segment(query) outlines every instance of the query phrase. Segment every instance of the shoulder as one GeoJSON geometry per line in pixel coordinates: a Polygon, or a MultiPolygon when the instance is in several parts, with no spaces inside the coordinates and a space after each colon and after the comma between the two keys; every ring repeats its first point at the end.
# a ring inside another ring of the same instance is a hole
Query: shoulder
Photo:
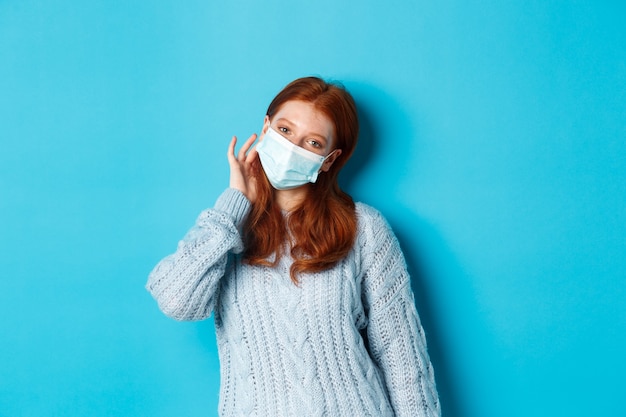
{"type": "Polygon", "coordinates": [[[378,210],[371,206],[365,203],[361,202],[355,202],[355,206],[357,215],[359,217],[363,216],[364,217],[381,216],[380,212],[378,210]]]}
{"type": "Polygon", "coordinates": [[[355,205],[357,221],[357,238],[370,238],[376,235],[385,234],[393,234],[390,226],[386,219],[379,210],[371,206],[361,202],[357,202],[355,205]]]}
{"type": "Polygon", "coordinates": [[[380,211],[373,207],[361,202],[356,202],[356,208],[357,222],[356,249],[360,251],[362,256],[366,258],[371,254],[378,252],[382,249],[393,248],[393,253],[400,248],[396,237],[390,225],[387,220],[380,211]]]}

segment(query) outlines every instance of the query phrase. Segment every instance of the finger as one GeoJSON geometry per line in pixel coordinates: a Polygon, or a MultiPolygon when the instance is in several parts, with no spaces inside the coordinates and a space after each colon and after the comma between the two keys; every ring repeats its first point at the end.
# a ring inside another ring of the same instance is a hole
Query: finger
{"type": "Polygon", "coordinates": [[[246,163],[252,163],[256,158],[258,154],[258,152],[256,148],[256,146],[255,146],[247,153],[246,158],[246,163]]]}
{"type": "Polygon", "coordinates": [[[236,136],[233,136],[231,140],[228,149],[227,156],[229,160],[230,161],[236,161],[236,158],[234,152],[237,140],[236,136]]]}
{"type": "Polygon", "coordinates": [[[244,159],[250,148],[256,139],[258,134],[254,133],[248,138],[242,147],[239,153],[240,159],[244,159]]]}

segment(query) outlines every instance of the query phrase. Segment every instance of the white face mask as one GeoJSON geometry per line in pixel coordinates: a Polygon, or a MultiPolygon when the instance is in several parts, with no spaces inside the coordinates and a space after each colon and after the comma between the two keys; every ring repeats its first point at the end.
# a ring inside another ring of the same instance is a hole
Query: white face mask
{"type": "Polygon", "coordinates": [[[270,127],[268,127],[263,139],[256,147],[263,168],[269,180],[273,187],[279,190],[286,190],[298,187],[307,183],[315,183],[324,161],[329,157],[322,156],[298,146],[294,144],[270,127]]]}

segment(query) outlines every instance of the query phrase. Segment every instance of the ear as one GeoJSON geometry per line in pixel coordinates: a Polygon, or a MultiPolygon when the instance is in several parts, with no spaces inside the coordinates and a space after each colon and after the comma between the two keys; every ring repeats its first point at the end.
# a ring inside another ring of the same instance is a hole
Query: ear
{"type": "Polygon", "coordinates": [[[269,116],[266,115],[264,119],[263,128],[262,127],[261,137],[263,137],[267,131],[270,126],[270,120],[269,116]]]}
{"type": "Polygon", "coordinates": [[[336,149],[327,156],[321,168],[321,171],[326,172],[329,170],[337,158],[341,155],[342,151],[341,149],[336,149]]]}

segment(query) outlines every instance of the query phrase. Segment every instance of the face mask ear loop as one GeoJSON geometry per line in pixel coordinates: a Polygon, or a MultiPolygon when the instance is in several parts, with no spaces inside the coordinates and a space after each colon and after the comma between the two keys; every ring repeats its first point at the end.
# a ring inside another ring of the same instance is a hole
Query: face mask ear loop
{"type": "Polygon", "coordinates": [[[327,156],[325,156],[323,163],[325,163],[329,157],[330,158],[338,149],[334,149],[334,150],[330,152],[327,156]]]}
{"type": "Polygon", "coordinates": [[[325,162],[326,164],[327,159],[331,157],[338,149],[334,149],[334,150],[330,152],[327,156],[325,156],[323,161],[322,163],[322,167],[319,168],[318,174],[322,173],[322,168],[324,164],[325,162]]]}

